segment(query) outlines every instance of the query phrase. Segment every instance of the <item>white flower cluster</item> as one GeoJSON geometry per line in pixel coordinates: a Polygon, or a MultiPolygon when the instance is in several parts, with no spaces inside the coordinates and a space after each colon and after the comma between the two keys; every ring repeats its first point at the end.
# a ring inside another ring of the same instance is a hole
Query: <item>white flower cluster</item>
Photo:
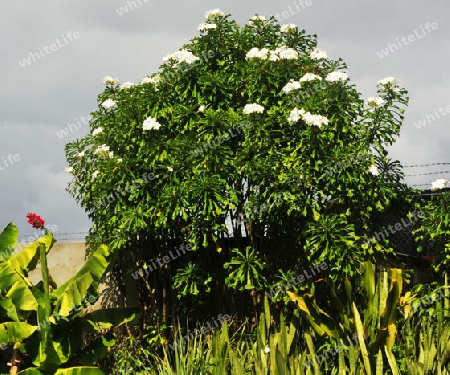
{"type": "Polygon", "coordinates": [[[297,90],[301,88],[301,85],[299,81],[295,81],[291,79],[282,89],[282,93],[283,92],[286,94],[290,93],[292,91],[297,90]]]}
{"type": "Polygon", "coordinates": [[[67,173],[73,173],[74,169],[73,167],[67,167],[63,170],[67,173]]]}
{"type": "Polygon", "coordinates": [[[297,29],[297,25],[290,23],[291,24],[286,24],[281,26],[280,31],[284,33],[288,33],[297,29]]]}
{"type": "Polygon", "coordinates": [[[380,97],[368,97],[367,102],[367,104],[375,109],[377,109],[379,108],[387,102],[382,98],[380,97]]]}
{"type": "Polygon", "coordinates": [[[77,157],[81,158],[85,156],[85,152],[84,151],[80,151],[82,152],[77,153],[77,157]]]}
{"type": "Polygon", "coordinates": [[[145,77],[145,78],[141,80],[140,84],[152,84],[156,85],[157,84],[161,81],[161,77],[158,75],[153,76],[155,77],[145,77]]]}
{"type": "Polygon", "coordinates": [[[127,82],[123,83],[120,87],[120,89],[128,89],[134,86],[134,83],[130,82],[127,82]]]}
{"type": "Polygon", "coordinates": [[[217,27],[217,25],[212,23],[203,23],[198,26],[198,31],[203,32],[205,32],[211,29],[216,29],[217,27]]]}
{"type": "Polygon", "coordinates": [[[377,167],[375,167],[377,166],[373,164],[369,169],[369,171],[372,175],[377,176],[379,176],[379,171],[377,167]]]}
{"type": "Polygon", "coordinates": [[[397,79],[393,77],[387,77],[377,82],[377,85],[380,86],[387,86],[389,87],[395,85],[397,83],[397,79]]]}
{"type": "Polygon", "coordinates": [[[113,78],[109,76],[108,76],[103,79],[103,83],[106,85],[114,85],[118,83],[119,82],[118,78],[113,78]]]}
{"type": "Polygon", "coordinates": [[[157,120],[151,117],[148,117],[143,123],[143,130],[159,130],[161,124],[157,122],[157,120]]]}
{"type": "Polygon", "coordinates": [[[181,50],[174,53],[163,58],[163,62],[176,62],[175,67],[179,64],[185,62],[183,63],[191,64],[198,60],[200,60],[200,58],[192,54],[193,53],[184,49],[181,49],[181,50]]]}
{"type": "Polygon", "coordinates": [[[327,81],[332,82],[339,82],[339,81],[343,82],[347,81],[348,77],[346,73],[342,72],[339,72],[335,71],[337,72],[332,72],[328,74],[327,73],[326,79],[327,81]]]}
{"type": "Polygon", "coordinates": [[[263,113],[264,109],[264,107],[256,103],[252,103],[254,104],[246,104],[243,110],[244,115],[245,114],[258,113],[263,113]]]}
{"type": "Polygon", "coordinates": [[[320,128],[323,125],[328,125],[328,120],[325,116],[319,115],[315,115],[305,111],[304,109],[300,109],[294,108],[290,113],[290,115],[288,119],[288,122],[292,123],[296,123],[297,122],[301,119],[308,125],[312,126],[316,126],[320,128]]]}
{"type": "Polygon", "coordinates": [[[107,110],[115,108],[117,105],[116,101],[115,101],[111,99],[107,99],[101,104],[103,108],[105,108],[107,110]]]}
{"type": "Polygon", "coordinates": [[[105,144],[102,145],[97,147],[98,148],[94,151],[94,155],[95,154],[103,156],[108,156],[109,158],[113,158],[114,154],[114,152],[112,151],[110,151],[110,147],[105,144]]]}
{"type": "Polygon", "coordinates": [[[327,53],[323,50],[319,48],[315,47],[313,51],[310,52],[310,58],[314,60],[328,59],[327,58],[327,53]]]}
{"type": "Polygon", "coordinates": [[[205,105],[201,105],[198,109],[198,112],[204,112],[205,108],[205,105]]]}
{"type": "Polygon", "coordinates": [[[103,128],[101,127],[94,129],[92,135],[95,136],[103,132],[103,128]]]}
{"type": "Polygon", "coordinates": [[[261,21],[267,21],[266,17],[262,16],[254,15],[256,16],[251,17],[249,20],[249,24],[253,26],[254,24],[255,26],[256,22],[261,21]]]}
{"type": "Polygon", "coordinates": [[[432,191],[444,189],[443,188],[450,183],[447,179],[438,179],[434,181],[433,181],[431,185],[431,189],[432,191]]]}
{"type": "Polygon", "coordinates": [[[294,49],[290,48],[286,46],[281,46],[274,50],[270,50],[266,48],[261,49],[261,50],[256,47],[252,48],[246,55],[247,60],[257,59],[264,60],[268,59],[271,61],[276,61],[282,59],[298,59],[298,52],[294,49]]]}
{"type": "Polygon", "coordinates": [[[299,82],[303,82],[317,80],[321,80],[323,79],[319,76],[312,73],[306,73],[300,80],[299,82]]]}
{"type": "Polygon", "coordinates": [[[97,170],[93,172],[92,177],[93,179],[97,178],[97,176],[101,173],[97,170]]]}
{"type": "Polygon", "coordinates": [[[215,19],[224,16],[224,14],[220,9],[216,8],[205,12],[205,18],[208,19],[210,18],[215,19]]]}

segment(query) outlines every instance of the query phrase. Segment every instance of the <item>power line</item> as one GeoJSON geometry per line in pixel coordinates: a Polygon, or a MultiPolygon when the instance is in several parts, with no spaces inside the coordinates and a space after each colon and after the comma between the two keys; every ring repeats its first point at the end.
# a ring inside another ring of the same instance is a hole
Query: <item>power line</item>
{"type": "Polygon", "coordinates": [[[430,175],[444,173],[450,173],[450,171],[435,171],[437,172],[432,172],[419,174],[407,175],[404,176],[406,177],[410,177],[419,176],[430,175]]]}
{"type": "Polygon", "coordinates": [[[450,165],[450,162],[444,162],[440,163],[424,164],[413,165],[409,165],[403,166],[403,168],[407,168],[420,167],[426,167],[438,165],[450,165]]]}

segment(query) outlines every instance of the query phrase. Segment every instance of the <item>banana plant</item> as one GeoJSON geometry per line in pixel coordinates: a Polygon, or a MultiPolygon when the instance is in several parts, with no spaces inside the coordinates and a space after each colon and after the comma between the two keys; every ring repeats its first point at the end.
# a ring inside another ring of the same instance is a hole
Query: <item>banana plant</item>
{"type": "Polygon", "coordinates": [[[84,314],[81,307],[85,302],[87,295],[98,297],[98,288],[102,278],[109,266],[110,255],[107,247],[102,245],[95,251],[76,275],[58,287],[53,281],[48,271],[46,257],[54,243],[53,234],[43,227],[44,222],[36,215],[30,219],[33,227],[45,230],[43,236],[14,256],[10,250],[17,244],[18,229],[10,222],[0,235],[0,253],[3,261],[0,262],[0,341],[14,346],[11,373],[52,375],[57,374],[88,374],[103,373],[103,371],[94,366],[100,359],[108,354],[108,350],[116,342],[111,334],[103,335],[83,350],[83,357],[80,363],[85,366],[69,368],[62,368],[80,349],[83,332],[102,332],[114,325],[117,326],[130,321],[136,317],[138,311],[134,309],[104,309],[84,314]],[[42,281],[34,285],[28,280],[28,274],[40,261],[42,272],[42,281]],[[35,367],[18,372],[20,353],[29,357],[35,367]]]}

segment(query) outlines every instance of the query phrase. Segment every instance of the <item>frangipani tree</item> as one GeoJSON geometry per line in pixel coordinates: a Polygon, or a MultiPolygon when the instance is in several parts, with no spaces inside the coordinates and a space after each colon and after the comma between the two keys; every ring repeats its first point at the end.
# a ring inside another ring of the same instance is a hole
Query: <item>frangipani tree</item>
{"type": "MultiPolygon", "coordinates": [[[[376,96],[365,100],[350,81],[344,61],[331,59],[317,44],[316,38],[292,24],[280,26],[274,19],[256,15],[243,27],[217,9],[205,13],[206,19],[199,27],[200,34],[173,54],[165,57],[159,71],[146,77],[139,84],[121,83],[116,78],[105,77],[105,89],[98,97],[98,110],[92,113],[91,134],[66,146],[69,172],[74,176],[68,190],[81,203],[94,223],[89,239],[90,243],[104,242],[121,257],[130,256],[137,267],[146,268],[152,259],[168,257],[173,249],[188,241],[194,250],[189,254],[170,261],[143,277],[142,304],[157,306],[167,322],[172,299],[170,284],[198,283],[199,288],[183,288],[197,291],[191,302],[216,304],[219,309],[234,308],[223,297],[223,286],[228,275],[222,264],[230,260],[233,247],[243,256],[233,259],[233,273],[241,260],[244,270],[252,259],[254,272],[242,272],[242,277],[228,284],[238,290],[261,290],[263,285],[270,289],[278,269],[296,274],[309,265],[324,262],[329,265],[330,276],[335,279],[358,272],[362,260],[390,251],[387,243],[364,244],[359,240],[370,237],[376,227],[377,215],[401,200],[406,187],[401,184],[402,172],[399,162],[388,159],[386,147],[394,143],[399,135],[408,93],[391,77],[380,80],[376,96]],[[243,255],[248,245],[252,250],[250,258],[243,255]]],[[[195,305],[185,302],[188,309],[195,305]]]]}

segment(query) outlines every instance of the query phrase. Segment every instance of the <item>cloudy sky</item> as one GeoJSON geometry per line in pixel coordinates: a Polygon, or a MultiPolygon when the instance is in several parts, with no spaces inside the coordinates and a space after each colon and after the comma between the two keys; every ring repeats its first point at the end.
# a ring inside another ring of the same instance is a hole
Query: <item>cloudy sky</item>
{"type": "MultiPolygon", "coordinates": [[[[450,76],[448,68],[450,57],[450,34],[448,20],[450,4],[447,0],[423,1],[412,0],[386,1],[351,0],[239,1],[118,0],[81,2],[48,0],[44,2],[28,2],[16,0],[0,2],[1,60],[2,89],[0,95],[0,230],[11,220],[18,226],[22,239],[34,234],[25,217],[27,212],[37,212],[48,224],[57,226],[56,237],[81,239],[90,226],[87,216],[65,189],[71,176],[64,172],[65,165],[64,144],[88,133],[88,125],[83,125],[72,131],[67,130],[68,124],[75,123],[95,109],[97,96],[103,89],[102,79],[108,75],[136,83],[158,69],[163,57],[177,50],[193,36],[198,34],[197,27],[204,19],[204,11],[218,7],[240,23],[246,23],[251,15],[277,16],[281,24],[294,23],[309,33],[318,35],[319,44],[333,60],[341,57],[347,62],[351,79],[365,97],[376,94],[376,81],[392,75],[410,92],[410,102],[400,139],[391,149],[391,156],[406,166],[450,162],[450,76]]],[[[420,174],[450,170],[450,165],[432,165],[427,167],[405,168],[405,174],[420,174]]],[[[409,184],[427,184],[437,178],[450,178],[450,172],[430,175],[406,177],[409,184]]]]}

